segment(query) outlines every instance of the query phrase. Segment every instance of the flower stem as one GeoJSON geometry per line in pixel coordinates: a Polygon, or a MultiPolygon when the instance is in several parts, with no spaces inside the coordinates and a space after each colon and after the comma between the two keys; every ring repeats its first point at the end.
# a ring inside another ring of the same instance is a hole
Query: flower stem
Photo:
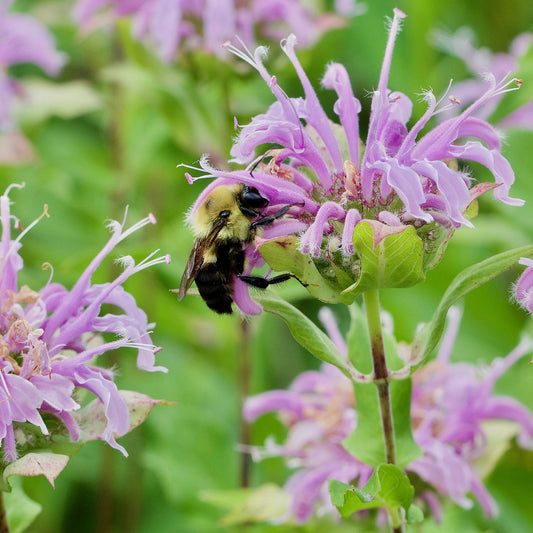
{"type": "MultiPolygon", "coordinates": [[[[396,464],[396,449],[392,410],[389,386],[389,371],[387,367],[382,332],[380,314],[379,292],[375,290],[364,292],[364,301],[370,340],[374,372],[374,379],[378,392],[384,441],[386,462],[390,464],[396,464]]],[[[392,533],[402,533],[404,529],[396,513],[391,513],[392,533]]]]}
{"type": "Polygon", "coordinates": [[[379,294],[377,290],[372,290],[364,292],[364,301],[367,318],[374,370],[374,377],[378,391],[383,432],[385,447],[385,454],[387,463],[392,464],[396,464],[396,453],[393,420],[388,378],[389,374],[386,362],[381,325],[380,314],[379,294]]]}
{"type": "Polygon", "coordinates": [[[4,499],[4,495],[3,491],[0,491],[0,533],[9,533],[9,527],[7,519],[7,515],[5,505],[4,499]]]}
{"type": "MultiPolygon", "coordinates": [[[[251,370],[250,365],[250,347],[251,339],[250,326],[247,320],[243,318],[241,321],[241,330],[240,363],[239,375],[240,393],[240,398],[241,402],[240,407],[241,418],[240,427],[240,443],[245,446],[250,444],[250,430],[249,425],[242,416],[243,410],[242,408],[245,400],[249,396],[250,382],[250,374],[251,370]]],[[[244,451],[241,455],[240,487],[245,488],[249,486],[250,476],[251,456],[244,451]]]]}

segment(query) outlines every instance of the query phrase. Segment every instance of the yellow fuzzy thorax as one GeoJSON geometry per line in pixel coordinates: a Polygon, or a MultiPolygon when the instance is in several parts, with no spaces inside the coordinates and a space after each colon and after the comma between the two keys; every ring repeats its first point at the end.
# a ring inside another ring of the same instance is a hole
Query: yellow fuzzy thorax
{"type": "Polygon", "coordinates": [[[250,231],[250,219],[241,212],[239,205],[239,198],[243,188],[243,184],[238,184],[231,186],[220,186],[216,188],[207,196],[205,200],[197,209],[192,218],[192,225],[197,238],[202,238],[207,237],[212,230],[221,213],[228,210],[231,215],[225,220],[225,224],[218,235],[217,240],[236,240],[246,242],[250,241],[253,237],[253,232],[250,231]]]}

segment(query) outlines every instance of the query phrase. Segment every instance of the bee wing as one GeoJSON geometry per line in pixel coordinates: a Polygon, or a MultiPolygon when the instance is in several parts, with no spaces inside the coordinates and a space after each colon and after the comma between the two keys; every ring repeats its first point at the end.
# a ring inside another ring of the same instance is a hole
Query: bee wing
{"type": "Polygon", "coordinates": [[[218,235],[224,226],[225,225],[219,223],[213,226],[211,231],[207,236],[196,240],[186,265],[184,273],[181,280],[178,292],[178,301],[183,300],[187,292],[191,286],[198,272],[203,265],[205,252],[213,245],[218,235]]]}

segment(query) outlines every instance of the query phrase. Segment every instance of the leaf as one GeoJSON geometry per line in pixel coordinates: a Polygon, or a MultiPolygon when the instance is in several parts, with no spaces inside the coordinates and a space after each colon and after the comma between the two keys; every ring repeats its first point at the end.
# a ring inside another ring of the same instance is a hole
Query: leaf
{"type": "Polygon", "coordinates": [[[339,511],[343,519],[347,518],[355,512],[366,509],[381,507],[381,502],[377,499],[375,494],[335,480],[330,480],[329,485],[329,490],[332,503],[339,511]]]}
{"type": "Polygon", "coordinates": [[[387,288],[399,288],[410,287],[426,279],[422,268],[423,252],[423,244],[413,227],[391,227],[377,221],[363,220],[355,228],[353,239],[354,248],[361,261],[361,272],[358,281],[342,292],[343,302],[348,304],[352,302],[356,296],[368,290],[387,288]]]}
{"type": "MultiPolygon", "coordinates": [[[[107,426],[107,420],[104,405],[99,399],[96,399],[75,413],[75,417],[82,430],[80,438],[81,443],[99,439],[107,426]]],[[[138,426],[147,418],[154,406],[162,403],[167,404],[167,402],[160,400],[156,400],[144,394],[133,391],[120,390],[119,393],[126,402],[130,416],[130,427],[128,432],[138,426]]]]}
{"type": "Polygon", "coordinates": [[[501,419],[499,420],[484,420],[481,425],[483,433],[486,439],[486,445],[482,454],[472,461],[473,468],[477,475],[481,479],[485,479],[493,472],[503,455],[511,448],[513,439],[520,432],[520,427],[515,421],[501,419]]]}
{"type": "Polygon", "coordinates": [[[450,307],[469,292],[489,281],[515,264],[522,257],[527,257],[533,255],[533,244],[501,253],[467,268],[455,277],[443,296],[432,318],[416,335],[412,347],[412,359],[417,363],[423,361],[433,350],[437,345],[443,332],[448,311],[450,307]]]}
{"type": "Polygon", "coordinates": [[[355,512],[360,510],[381,507],[386,508],[391,516],[398,516],[397,510],[403,507],[407,513],[414,496],[414,489],[406,475],[396,465],[382,464],[377,466],[366,485],[361,489],[334,480],[330,481],[329,487],[332,503],[339,510],[342,518],[346,518],[355,512]]]}
{"type": "Polygon", "coordinates": [[[93,89],[89,83],[83,80],[75,80],[61,83],[57,83],[41,79],[24,80],[24,99],[18,111],[22,120],[34,122],[41,122],[52,116],[56,116],[66,119],[70,119],[100,109],[102,105],[102,101],[98,92],[93,89]]]}
{"type": "Polygon", "coordinates": [[[256,488],[246,488],[228,491],[205,491],[201,493],[200,498],[206,502],[229,511],[219,522],[219,526],[229,526],[254,522],[261,522],[270,521],[281,518],[288,510],[288,506],[289,500],[286,492],[281,488],[274,484],[266,484],[256,488]]]}
{"type": "Polygon", "coordinates": [[[424,517],[423,511],[417,506],[415,504],[411,504],[408,510],[407,509],[406,519],[409,524],[419,523],[423,521],[424,517]]]}
{"type": "Polygon", "coordinates": [[[303,283],[307,284],[307,290],[314,297],[326,303],[337,303],[341,301],[340,294],[321,275],[311,257],[303,254],[298,250],[298,239],[293,236],[288,236],[263,241],[259,244],[258,248],[263,258],[270,267],[276,272],[287,271],[296,275],[303,283]]]}
{"type": "Polygon", "coordinates": [[[42,506],[28,497],[25,493],[22,486],[22,479],[19,478],[11,480],[12,488],[11,492],[3,494],[6,511],[8,524],[10,533],[22,533],[28,529],[35,519],[42,512],[42,506]]]}
{"type": "Polygon", "coordinates": [[[27,476],[31,476],[44,475],[53,487],[54,481],[66,465],[69,459],[66,455],[57,454],[50,452],[33,452],[25,455],[13,462],[8,464],[4,470],[3,475],[3,485],[2,490],[10,491],[8,478],[14,475],[27,476]]]}
{"type": "Polygon", "coordinates": [[[433,223],[424,226],[418,229],[418,234],[424,243],[423,266],[423,271],[425,272],[436,267],[442,259],[447,246],[455,231],[454,227],[448,228],[439,224],[433,223]]]}
{"type": "MultiPolygon", "coordinates": [[[[357,427],[343,442],[344,447],[360,461],[374,467],[386,461],[385,448],[377,386],[372,383],[364,383],[354,382],[355,403],[358,415],[357,427]]],[[[422,455],[422,451],[413,438],[410,413],[411,399],[411,378],[389,381],[389,392],[391,401],[396,448],[396,460],[401,469],[422,455]]],[[[372,357],[365,316],[359,305],[353,304],[350,308],[352,321],[348,336],[348,349],[349,357],[358,371],[366,373],[372,372],[372,357]]],[[[393,370],[400,368],[403,364],[397,352],[397,341],[384,331],[384,345],[388,367],[393,370]]]]}
{"type": "Polygon", "coordinates": [[[351,366],[347,360],[338,350],[330,338],[308,318],[296,308],[276,295],[271,291],[263,291],[256,298],[262,305],[266,311],[279,316],[286,322],[294,338],[298,342],[313,355],[322,361],[329,363],[337,367],[346,375],[350,377],[351,366]]]}

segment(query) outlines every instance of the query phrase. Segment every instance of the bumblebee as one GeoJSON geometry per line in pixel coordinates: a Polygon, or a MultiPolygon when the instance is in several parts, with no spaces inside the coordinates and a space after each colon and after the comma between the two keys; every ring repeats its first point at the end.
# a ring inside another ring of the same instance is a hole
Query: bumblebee
{"type": "Polygon", "coordinates": [[[250,285],[264,289],[269,285],[284,282],[295,275],[289,273],[267,278],[243,275],[245,260],[244,244],[252,242],[259,228],[267,226],[286,214],[293,204],[286,205],[271,215],[262,215],[262,211],[270,202],[254,187],[239,183],[234,185],[222,185],[212,190],[193,215],[192,224],[196,239],[185,269],[178,292],[178,300],[182,301],[194,280],[201,296],[209,308],[220,314],[231,313],[234,290],[234,281],[236,277],[250,285]]]}

